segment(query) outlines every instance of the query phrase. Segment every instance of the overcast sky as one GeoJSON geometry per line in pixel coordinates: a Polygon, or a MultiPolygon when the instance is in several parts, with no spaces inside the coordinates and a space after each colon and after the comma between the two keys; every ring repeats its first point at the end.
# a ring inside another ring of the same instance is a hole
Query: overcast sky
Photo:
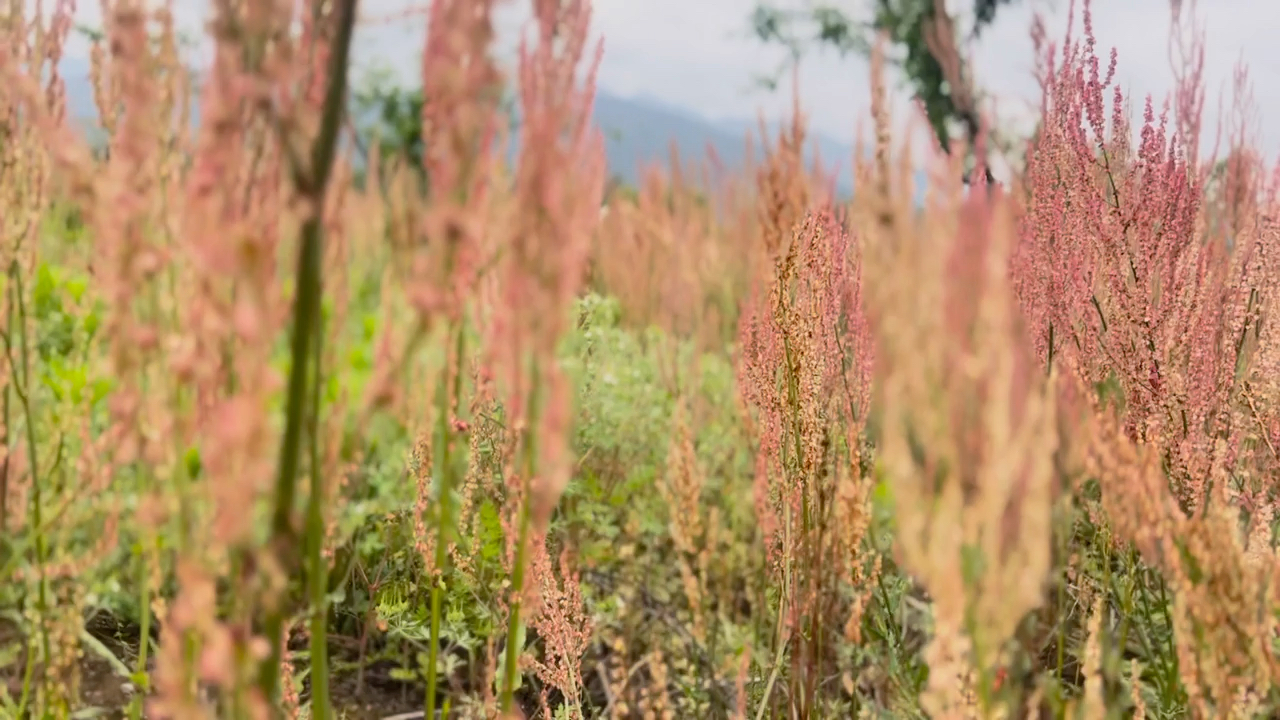
{"type": "MultiPolygon", "coordinates": [[[[790,90],[769,93],[752,84],[752,78],[774,68],[782,56],[750,37],[749,16],[755,0],[595,0],[593,29],[606,43],[600,83],[606,90],[626,96],[645,95],[684,107],[711,118],[752,118],[759,109],[776,118],[790,108],[790,90]]],[[[1233,69],[1240,60],[1248,67],[1252,83],[1257,142],[1272,159],[1280,148],[1280,81],[1280,45],[1274,35],[1280,24],[1280,0],[1200,0],[1198,12],[1207,36],[1205,127],[1210,135],[1217,126],[1219,94],[1229,107],[1233,69]]],[[[1029,31],[1034,13],[1043,13],[1052,38],[1060,38],[1066,27],[1069,0],[1019,0],[1004,9],[973,50],[975,78],[983,89],[996,97],[1007,123],[1037,102],[1038,91],[1032,75],[1033,55],[1029,31]]],[[[1103,60],[1113,45],[1119,52],[1118,81],[1139,100],[1150,92],[1159,104],[1172,88],[1168,43],[1170,24],[1169,0],[1094,0],[1095,27],[1103,60]]],[[[828,135],[851,141],[858,119],[865,116],[868,102],[868,69],[865,62],[827,52],[806,57],[801,71],[801,99],[813,125],[828,135]]],[[[363,65],[375,60],[397,69],[408,82],[416,77],[424,24],[422,13],[403,13],[415,3],[404,0],[360,0],[365,23],[357,37],[357,58],[363,65]]],[[[499,21],[501,51],[510,58],[527,13],[528,0],[508,0],[499,21]]],[[[176,0],[180,24],[195,31],[208,11],[209,0],[176,0]]],[[[79,0],[81,20],[97,21],[98,2],[79,0]]],[[[868,0],[833,0],[857,14],[870,4],[868,0]]],[[[801,8],[806,0],[781,0],[779,4],[801,8]]],[[[967,8],[971,0],[948,0],[953,7],[967,8]]],[[[79,42],[70,52],[84,53],[79,42]]]]}

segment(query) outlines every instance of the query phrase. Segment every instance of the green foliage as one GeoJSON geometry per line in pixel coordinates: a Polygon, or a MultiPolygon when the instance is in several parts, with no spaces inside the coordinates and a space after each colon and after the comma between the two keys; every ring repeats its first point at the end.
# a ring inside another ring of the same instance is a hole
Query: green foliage
{"type": "MultiPolygon", "coordinates": [[[[659,649],[669,660],[671,694],[681,716],[723,717],[730,707],[714,678],[749,648],[752,678],[766,675],[773,666],[768,650],[776,598],[759,582],[764,573],[750,485],[754,457],[739,408],[731,348],[705,354],[655,328],[637,331],[622,324],[620,304],[607,296],[589,295],[577,302],[575,327],[561,343],[559,359],[574,388],[574,475],[552,523],[552,544],[574,548],[590,613],[597,628],[626,635],[638,654],[659,649]],[[693,408],[694,447],[703,479],[703,504],[719,513],[725,539],[713,549],[715,597],[705,640],[696,640],[668,526],[670,511],[655,488],[664,476],[676,409],[681,401],[693,408]]],[[[420,683],[428,671],[451,682],[476,683],[490,653],[507,652],[489,641],[504,634],[502,609],[505,539],[500,519],[502,496],[489,492],[476,498],[476,531],[459,539],[473,566],[446,574],[436,668],[428,668],[431,582],[414,540],[415,502],[410,429],[384,415],[364,425],[353,412],[345,418],[342,453],[355,467],[333,510],[338,548],[328,592],[332,633],[368,644],[358,661],[340,653],[333,661],[334,672],[360,672],[377,663],[393,682],[420,683]]],[[[1099,502],[1097,482],[1086,481],[1057,541],[1074,553],[1074,570],[1098,581],[1112,609],[1103,644],[1102,667],[1109,707],[1129,708],[1130,674],[1136,663],[1147,713],[1171,718],[1187,711],[1173,639],[1169,589],[1132,551],[1120,551],[1085,509],[1099,502]]],[[[876,476],[870,544],[884,560],[856,642],[839,641],[836,662],[858,694],[826,700],[820,716],[924,717],[917,701],[929,678],[922,652],[933,625],[928,601],[892,560],[892,489],[868,449],[864,471],[876,476]]],[[[91,361],[87,348],[100,330],[102,307],[87,290],[87,277],[67,266],[49,263],[38,266],[28,289],[39,342],[34,354],[40,384],[42,454],[62,443],[68,458],[79,449],[68,419],[75,412],[103,413],[112,384],[91,361]]],[[[1046,709],[1063,717],[1079,695],[1086,640],[1084,610],[1066,574],[1051,581],[1056,613],[1028,618],[1020,635],[1025,648],[1011,654],[1010,676],[1042,690],[1046,709]]],[[[373,370],[374,346],[381,320],[381,290],[373,283],[356,293],[342,332],[344,349],[326,375],[324,405],[332,411],[343,397],[359,397],[373,370]]],[[[143,614],[129,568],[147,549],[130,529],[119,546],[80,579],[89,613],[137,625],[143,614]]],[[[88,504],[66,523],[57,543],[68,551],[94,546],[98,505],[88,504]]],[[[140,477],[122,472],[111,495],[127,511],[136,510],[140,477]]],[[[477,445],[469,463],[491,470],[501,449],[496,441],[477,445]]],[[[520,626],[522,653],[537,654],[543,641],[532,627],[520,626]]],[[[0,606],[17,607],[30,588],[9,587],[0,592],[0,606]]],[[[182,456],[189,477],[201,473],[201,454],[193,447],[182,456]]],[[[0,671],[18,662],[18,646],[0,644],[0,671]]],[[[69,463],[47,466],[55,482],[69,482],[69,463]]],[[[750,708],[763,698],[762,682],[747,684],[750,708]]],[[[593,645],[586,672],[609,651],[593,645]]],[[[1096,388],[1104,398],[1119,392],[1113,380],[1096,388]]],[[[91,638],[85,646],[98,652],[116,647],[91,638]]],[[[539,685],[526,674],[522,692],[537,692],[539,685]]],[[[170,594],[174,583],[168,574],[157,591],[170,594]]],[[[501,413],[475,421],[502,424],[501,413]]]]}
{"type": "MultiPolygon", "coordinates": [[[[623,325],[618,301],[591,294],[578,301],[575,326],[560,346],[560,360],[574,387],[574,455],[580,460],[553,523],[553,543],[575,547],[593,621],[601,628],[618,628],[643,648],[661,649],[671,662],[673,696],[686,714],[717,717],[725,703],[712,682],[715,668],[731,666],[741,651],[751,647],[755,674],[768,672],[769,611],[777,601],[755,585],[763,574],[749,484],[753,457],[736,400],[735,369],[728,351],[702,354],[653,327],[639,332],[623,325]],[[716,573],[735,594],[719,598],[705,642],[694,641],[667,525],[670,513],[655,488],[664,476],[677,403],[683,399],[696,409],[694,447],[704,478],[704,501],[719,512],[728,540],[715,549],[716,573]],[[738,616],[733,606],[755,607],[754,616],[738,616]]],[[[498,495],[479,496],[474,535],[460,539],[475,565],[466,572],[451,570],[446,579],[437,666],[428,670],[431,582],[414,542],[415,507],[409,429],[385,416],[360,426],[352,413],[346,422],[342,453],[357,466],[333,511],[339,547],[328,592],[334,634],[361,637],[380,627],[359,663],[336,657],[334,671],[358,671],[376,662],[389,667],[390,680],[416,684],[430,671],[442,678],[473,678],[486,661],[488,641],[503,634],[501,610],[504,542],[498,495]]],[[[891,559],[892,488],[881,479],[873,495],[874,517],[871,542],[885,560],[862,626],[862,642],[839,644],[839,665],[856,670],[848,679],[863,690],[859,700],[832,700],[825,715],[863,712],[872,717],[921,717],[917,699],[929,676],[920,651],[932,625],[927,604],[891,559]]],[[[1130,554],[1111,558],[1111,542],[1080,514],[1071,541],[1086,573],[1105,579],[1118,616],[1102,659],[1107,678],[1127,678],[1131,663],[1139,662],[1148,710],[1174,715],[1186,706],[1177,676],[1166,590],[1159,577],[1130,554]]],[[[86,350],[100,328],[102,307],[89,296],[86,276],[62,265],[39,265],[29,289],[39,338],[36,368],[42,381],[42,436],[76,443],[58,420],[76,408],[103,408],[111,383],[93,368],[86,350]]],[[[359,397],[372,372],[382,292],[373,284],[356,293],[343,333],[345,349],[327,375],[323,403],[334,408],[342,397],[359,397]]],[[[145,551],[140,538],[131,538],[82,579],[90,611],[137,624],[143,612],[127,568],[145,551]]],[[[1084,655],[1083,618],[1062,618],[1063,667],[1078,667],[1084,655]]],[[[1078,692],[1071,679],[1044,680],[1047,705],[1062,713],[1078,692]]],[[[93,518],[83,517],[58,542],[68,549],[93,545],[93,518]]],[[[490,468],[499,447],[481,444],[470,462],[490,468]]],[[[521,626],[521,652],[536,653],[541,641],[532,628],[521,626]]],[[[183,458],[189,476],[201,473],[200,453],[192,447],[183,458]]],[[[131,498],[137,479],[120,478],[116,497],[131,498]]],[[[4,592],[4,604],[12,608],[23,590],[15,587],[4,592]]],[[[1124,703],[1129,688],[1115,684],[1112,703],[1124,703]]],[[[747,686],[754,705],[763,694],[759,685],[747,686]]],[[[158,590],[171,591],[171,578],[158,590]]]]}
{"type": "Polygon", "coordinates": [[[360,126],[360,139],[366,153],[375,142],[382,157],[401,161],[417,173],[425,193],[427,180],[424,162],[424,145],[421,120],[424,100],[421,90],[410,90],[397,85],[386,70],[373,70],[362,85],[353,94],[355,119],[360,126]]]}
{"type": "MultiPolygon", "coordinates": [[[[871,22],[858,22],[844,9],[824,3],[802,11],[785,10],[770,4],[757,5],[750,20],[755,34],[762,41],[787,48],[793,61],[811,46],[831,47],[842,55],[853,53],[869,55],[876,33],[885,32],[898,54],[894,59],[905,75],[916,98],[922,103],[934,134],[942,147],[949,150],[951,139],[950,123],[960,123],[971,145],[978,136],[981,127],[975,109],[957,101],[956,93],[947,80],[943,65],[927,41],[929,25],[938,17],[936,0],[874,0],[871,22]]],[[[973,34],[975,38],[994,21],[999,8],[1014,0],[973,0],[973,34]]]]}
{"type": "MultiPolygon", "coordinates": [[[[352,114],[357,130],[357,149],[366,159],[375,144],[382,158],[402,163],[416,174],[425,194],[429,183],[425,163],[425,145],[422,119],[425,100],[421,87],[407,87],[398,82],[389,68],[375,66],[366,75],[361,83],[352,91],[352,114]]],[[[505,94],[500,105],[514,128],[515,121],[514,99],[505,94]]]]}

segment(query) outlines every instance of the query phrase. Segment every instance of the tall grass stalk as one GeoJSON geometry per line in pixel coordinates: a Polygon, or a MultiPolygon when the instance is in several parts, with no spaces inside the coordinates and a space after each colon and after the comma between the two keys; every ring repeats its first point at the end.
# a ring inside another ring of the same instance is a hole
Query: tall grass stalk
{"type": "MultiPolygon", "coordinates": [[[[44,521],[43,483],[40,476],[35,422],[36,417],[30,381],[28,329],[29,325],[22,274],[17,258],[10,265],[9,273],[11,297],[9,302],[17,304],[17,328],[19,335],[17,351],[22,356],[15,361],[12,335],[6,335],[4,340],[12,377],[12,383],[23,414],[32,492],[30,515],[35,534],[34,547],[38,575],[37,606],[38,637],[42,664],[52,661],[52,645],[49,632],[48,543],[44,521]]],[[[31,672],[36,664],[28,657],[27,673],[24,678],[21,708],[25,708],[30,698],[33,678],[31,672]]],[[[49,672],[42,672],[38,689],[42,695],[48,688],[49,672]]]]}
{"type": "MultiPolygon", "coordinates": [[[[515,682],[519,672],[518,660],[523,648],[517,646],[522,636],[521,631],[523,598],[529,554],[528,549],[532,516],[530,504],[533,474],[536,470],[537,446],[536,422],[530,421],[526,428],[522,446],[520,477],[522,489],[517,521],[517,538],[514,563],[511,573],[510,603],[504,661],[501,678],[500,711],[505,716],[510,714],[513,706],[515,682]]],[[[530,418],[538,418],[540,402],[539,385],[535,383],[530,390],[528,412],[530,418]]],[[[538,378],[539,361],[534,357],[530,377],[538,378]]]]}
{"type": "Polygon", "coordinates": [[[453,409],[460,406],[462,366],[465,356],[465,325],[461,322],[450,323],[448,334],[454,337],[454,360],[446,360],[444,371],[440,374],[437,395],[436,440],[440,449],[435,466],[435,489],[437,501],[435,516],[435,543],[433,567],[428,569],[433,577],[430,596],[430,621],[424,708],[427,717],[434,717],[436,712],[442,607],[449,561],[449,544],[455,531],[452,505],[454,489],[459,476],[453,451],[454,435],[452,417],[453,409]]]}
{"type": "MultiPolygon", "coordinates": [[[[305,415],[308,366],[315,338],[321,306],[323,258],[323,212],[329,181],[337,151],[337,142],[344,112],[351,41],[356,20],[358,0],[338,0],[335,16],[335,33],[326,75],[326,86],[318,133],[314,140],[307,167],[295,168],[295,183],[297,192],[310,206],[300,233],[296,271],[297,288],[294,300],[290,374],[288,379],[285,429],[282,439],[274,496],[270,548],[281,558],[288,558],[294,543],[293,511],[302,432],[305,415]]],[[[274,706],[280,690],[280,665],[287,605],[277,601],[269,610],[263,627],[270,650],[259,668],[258,685],[265,698],[274,706]]]]}
{"type": "Polygon", "coordinates": [[[140,618],[139,625],[139,643],[138,654],[133,675],[131,679],[135,689],[135,695],[129,706],[129,715],[132,720],[139,720],[143,717],[144,699],[150,688],[147,666],[149,658],[151,623],[151,550],[156,542],[150,531],[144,531],[144,536],[138,542],[135,569],[139,585],[138,601],[140,618]]]}
{"type": "Polygon", "coordinates": [[[323,344],[325,327],[323,313],[318,313],[316,319],[316,344],[312,366],[312,389],[308,429],[310,456],[309,461],[310,488],[304,529],[307,557],[308,596],[311,615],[309,642],[311,689],[311,717],[315,720],[329,720],[332,716],[328,651],[328,562],[324,555],[326,504],[326,490],[321,459],[321,437],[319,432],[323,381],[323,344]]]}

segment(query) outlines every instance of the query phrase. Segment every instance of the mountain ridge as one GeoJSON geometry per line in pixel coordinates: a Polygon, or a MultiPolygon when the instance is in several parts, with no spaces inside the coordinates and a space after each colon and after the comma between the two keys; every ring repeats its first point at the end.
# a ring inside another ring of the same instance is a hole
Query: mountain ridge
{"type": "MultiPolygon", "coordinates": [[[[638,185],[649,167],[669,167],[671,148],[675,148],[683,162],[698,163],[708,157],[708,151],[712,151],[723,168],[731,173],[748,165],[748,137],[752,137],[756,156],[760,155],[759,121],[743,119],[712,120],[690,109],[644,95],[626,96],[602,88],[597,91],[593,111],[595,122],[603,134],[609,172],[627,184],[638,185]]],[[[97,110],[93,100],[88,62],[73,58],[65,58],[60,69],[65,82],[69,117],[94,133],[97,110]]],[[[836,187],[839,194],[848,196],[853,188],[851,165],[854,150],[851,145],[812,131],[805,151],[806,161],[812,165],[819,154],[826,169],[837,169],[836,187]]],[[[766,124],[770,133],[776,132],[780,123],[773,121],[766,124]]],[[[197,121],[199,110],[192,110],[193,122],[197,121]]]]}

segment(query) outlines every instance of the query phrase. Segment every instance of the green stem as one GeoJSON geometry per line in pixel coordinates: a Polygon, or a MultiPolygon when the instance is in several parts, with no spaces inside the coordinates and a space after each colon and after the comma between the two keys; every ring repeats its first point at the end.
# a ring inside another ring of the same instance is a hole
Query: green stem
{"type": "Polygon", "coordinates": [[[6,453],[3,465],[0,469],[0,539],[4,540],[7,553],[7,528],[9,485],[9,463],[8,459],[11,455],[9,431],[11,424],[11,414],[10,409],[12,387],[5,385],[3,399],[3,428],[0,432],[0,443],[4,446],[6,453]]]}
{"type": "MultiPolygon", "coordinates": [[[[14,388],[23,412],[32,487],[31,509],[33,526],[36,530],[35,544],[36,562],[39,572],[37,603],[39,619],[39,638],[44,661],[48,663],[52,656],[49,632],[47,624],[48,600],[48,585],[46,564],[48,552],[43,517],[43,489],[40,477],[35,422],[34,402],[31,397],[29,361],[29,343],[27,329],[27,316],[22,279],[19,266],[16,260],[9,266],[18,313],[20,370],[15,366],[12,345],[6,337],[6,345],[11,371],[14,377],[14,388]]],[[[48,675],[42,673],[41,687],[47,686],[48,675]]]]}
{"type": "MultiPolygon", "coordinates": [[[[321,304],[323,245],[322,223],[325,194],[337,149],[338,133],[343,115],[350,50],[358,0],[341,0],[336,7],[336,31],[329,61],[326,90],[319,131],[312,146],[311,161],[305,173],[297,172],[295,180],[299,194],[310,203],[310,212],[301,229],[296,271],[297,285],[293,311],[293,330],[285,425],[275,487],[269,546],[288,567],[292,562],[288,556],[294,546],[295,536],[292,519],[297,480],[308,371],[307,365],[321,304]]],[[[285,602],[277,599],[269,608],[264,623],[264,632],[270,651],[259,667],[258,687],[269,704],[279,712],[277,701],[280,689],[280,667],[286,612],[285,602]]]]}
{"type": "MultiPolygon", "coordinates": [[[[512,577],[512,594],[511,607],[508,621],[506,651],[503,673],[500,708],[505,717],[511,710],[513,700],[514,682],[518,672],[518,659],[522,648],[516,647],[519,634],[523,589],[527,559],[527,549],[530,521],[530,512],[527,502],[522,502],[519,512],[518,539],[515,564],[512,577]]],[[[526,477],[524,481],[526,492],[530,485],[526,477]]]]}
{"type": "MultiPolygon", "coordinates": [[[[139,584],[138,597],[140,621],[139,649],[132,681],[136,690],[128,709],[131,720],[141,720],[145,701],[150,689],[150,681],[147,669],[150,648],[152,579],[152,560],[158,561],[158,542],[151,529],[143,528],[138,543],[138,553],[135,570],[139,584]]],[[[158,325],[163,319],[163,306],[157,282],[148,284],[147,300],[149,304],[150,319],[158,325]]],[[[151,468],[143,466],[140,486],[146,492],[151,492],[156,479],[151,468]]],[[[144,371],[141,377],[141,389],[144,394],[149,394],[153,389],[149,382],[150,376],[144,371]]],[[[185,458],[179,453],[179,469],[185,464],[185,458]]],[[[81,362],[88,362],[88,347],[81,362]]],[[[172,278],[172,267],[167,274],[172,278]]]]}
{"type": "MultiPolygon", "coordinates": [[[[9,480],[10,460],[12,456],[10,429],[12,425],[11,400],[12,387],[6,383],[3,396],[3,427],[0,431],[0,440],[5,452],[5,458],[0,466],[0,549],[4,550],[0,557],[0,565],[6,564],[10,559],[12,550],[8,538],[7,520],[9,512],[9,480]]],[[[7,312],[5,332],[11,334],[13,326],[13,308],[10,302],[7,312]]]]}
{"type": "Polygon", "coordinates": [[[309,422],[310,450],[310,491],[307,510],[305,535],[308,557],[308,580],[311,609],[310,635],[311,717],[315,720],[329,720],[332,716],[329,669],[327,650],[327,618],[328,565],[323,555],[325,532],[325,492],[321,462],[321,440],[319,430],[319,421],[321,401],[324,318],[318,314],[313,369],[313,387],[309,422]]]}
{"type": "MultiPolygon", "coordinates": [[[[515,565],[512,571],[512,598],[508,622],[506,652],[501,686],[500,709],[504,715],[510,713],[513,701],[514,682],[518,672],[518,659],[522,648],[516,647],[519,633],[521,607],[528,553],[529,534],[531,521],[530,504],[531,478],[535,469],[536,447],[536,433],[530,425],[523,449],[523,470],[521,479],[524,487],[519,511],[515,565]]],[[[530,392],[529,415],[532,419],[537,417],[539,401],[538,385],[535,381],[530,392]]],[[[532,377],[538,378],[538,363],[534,360],[532,377]]]]}
{"type": "Polygon", "coordinates": [[[129,708],[129,715],[132,720],[140,720],[143,716],[143,703],[149,689],[149,681],[147,670],[151,618],[150,605],[150,564],[148,560],[148,546],[153,540],[148,536],[145,542],[140,542],[136,568],[140,586],[139,593],[139,609],[140,617],[139,648],[133,681],[136,686],[136,692],[129,708]]]}
{"type": "MultiPolygon", "coordinates": [[[[788,602],[791,585],[791,564],[784,561],[783,566],[784,579],[780,592],[775,634],[775,655],[772,668],[766,684],[756,716],[756,720],[763,720],[770,707],[770,698],[781,668],[789,639],[785,631],[786,625],[785,617],[788,610],[788,602]]],[[[791,513],[784,513],[784,534],[789,538],[791,531],[791,513]]]]}
{"type": "Polygon", "coordinates": [[[445,578],[449,562],[448,549],[449,535],[452,530],[452,493],[456,478],[452,451],[453,435],[450,421],[451,401],[457,400],[460,393],[460,384],[454,383],[452,395],[450,389],[450,367],[460,376],[465,347],[465,333],[462,325],[449,328],[456,334],[455,347],[455,361],[451,365],[446,359],[446,370],[440,377],[437,401],[437,438],[441,449],[436,470],[438,481],[436,489],[438,510],[436,517],[436,541],[434,567],[430,569],[436,576],[431,589],[431,605],[430,634],[426,672],[427,687],[424,703],[425,716],[430,718],[435,716],[438,687],[437,669],[440,645],[440,629],[445,578]]]}
{"type": "MultiPolygon", "coordinates": [[[[287,567],[293,563],[290,557],[295,539],[292,517],[299,460],[310,349],[321,292],[320,284],[322,252],[319,218],[308,219],[304,228],[298,263],[298,289],[294,307],[294,334],[291,352],[292,359],[289,379],[286,426],[280,456],[275,496],[270,547],[287,567]]],[[[259,670],[259,687],[273,705],[279,691],[279,667],[286,612],[283,601],[276,600],[270,609],[265,622],[265,634],[271,650],[259,670]]]]}

